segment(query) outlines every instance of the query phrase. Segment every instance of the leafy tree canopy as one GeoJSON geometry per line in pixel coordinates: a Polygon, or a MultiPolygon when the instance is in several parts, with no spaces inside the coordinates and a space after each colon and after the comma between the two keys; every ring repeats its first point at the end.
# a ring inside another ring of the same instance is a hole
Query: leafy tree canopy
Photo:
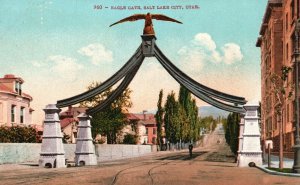
{"type": "MultiPolygon", "coordinates": [[[[130,97],[131,91],[128,87],[119,97],[115,99],[113,103],[109,106],[108,106],[103,110],[94,114],[91,121],[92,129],[92,134],[94,138],[99,134],[107,136],[107,141],[109,144],[113,144],[117,143],[117,137],[120,133],[122,129],[127,122],[126,116],[125,114],[132,105],[130,97]]],[[[111,88],[102,93],[80,104],[81,107],[85,107],[89,108],[94,107],[101,103],[113,92],[111,88]]],[[[102,84],[98,82],[94,82],[89,85],[87,89],[90,90],[102,84]]]]}

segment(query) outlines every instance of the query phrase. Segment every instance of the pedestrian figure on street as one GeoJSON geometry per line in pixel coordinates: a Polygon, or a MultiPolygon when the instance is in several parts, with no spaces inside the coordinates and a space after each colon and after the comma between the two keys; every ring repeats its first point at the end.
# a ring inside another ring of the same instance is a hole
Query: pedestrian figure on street
{"type": "Polygon", "coordinates": [[[191,143],[189,146],[189,150],[190,158],[192,158],[192,154],[193,146],[191,143]]]}

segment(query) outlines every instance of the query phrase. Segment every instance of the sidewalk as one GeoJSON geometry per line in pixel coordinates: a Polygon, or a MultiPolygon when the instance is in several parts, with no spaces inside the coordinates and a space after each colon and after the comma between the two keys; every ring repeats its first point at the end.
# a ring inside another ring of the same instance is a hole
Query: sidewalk
{"type": "MultiPolygon", "coordinates": [[[[292,159],[287,158],[283,158],[283,168],[292,168],[293,166],[294,160],[292,159]]],[[[271,167],[278,168],[279,164],[279,156],[271,155],[271,167]]],[[[267,167],[268,166],[267,161],[268,161],[268,157],[266,155],[265,160],[265,164],[263,166],[267,167]]]]}
{"type": "MultiPolygon", "coordinates": [[[[300,177],[300,174],[290,173],[286,173],[274,171],[267,168],[268,166],[268,162],[267,164],[268,158],[266,155],[265,160],[265,161],[262,166],[258,166],[256,167],[268,173],[275,175],[291,176],[296,177],[300,177]]],[[[294,160],[292,159],[287,158],[283,158],[283,168],[288,168],[292,169],[293,167],[294,160]]],[[[278,168],[279,166],[279,157],[277,156],[271,155],[271,167],[274,168],[278,168]]]]}

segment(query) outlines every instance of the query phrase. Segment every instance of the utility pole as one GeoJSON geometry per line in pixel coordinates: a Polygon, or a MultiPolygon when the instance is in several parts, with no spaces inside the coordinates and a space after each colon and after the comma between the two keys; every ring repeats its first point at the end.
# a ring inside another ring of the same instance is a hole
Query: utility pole
{"type": "Polygon", "coordinates": [[[298,64],[300,59],[299,60],[300,55],[299,50],[299,40],[300,24],[300,20],[299,18],[296,22],[295,29],[295,43],[294,54],[294,58],[295,76],[296,74],[295,80],[296,78],[295,87],[295,94],[296,112],[295,116],[296,118],[296,130],[295,137],[294,154],[294,158],[293,171],[296,173],[300,173],[300,146],[299,127],[299,98],[298,94],[299,88],[299,72],[298,68],[299,68],[298,64]]]}

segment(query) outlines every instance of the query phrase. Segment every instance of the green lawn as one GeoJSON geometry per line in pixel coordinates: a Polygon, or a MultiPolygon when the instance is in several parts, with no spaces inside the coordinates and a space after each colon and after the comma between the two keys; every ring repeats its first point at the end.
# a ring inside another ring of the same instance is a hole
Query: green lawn
{"type": "Polygon", "coordinates": [[[273,171],[276,171],[286,173],[293,173],[293,170],[290,168],[285,168],[281,169],[277,168],[266,168],[273,171]]]}

